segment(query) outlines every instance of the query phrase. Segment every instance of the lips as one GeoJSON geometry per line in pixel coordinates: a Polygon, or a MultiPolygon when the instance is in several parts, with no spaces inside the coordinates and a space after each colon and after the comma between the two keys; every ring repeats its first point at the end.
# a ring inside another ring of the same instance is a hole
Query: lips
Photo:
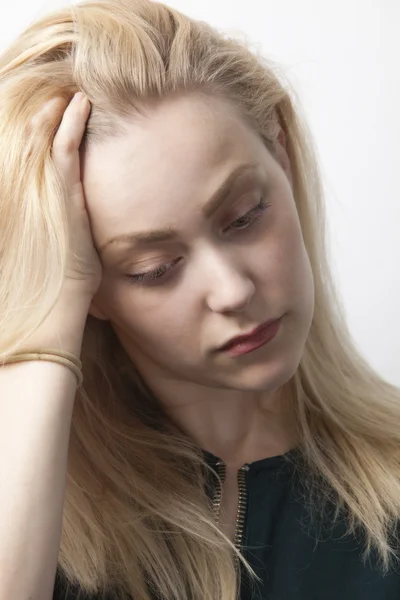
{"type": "Polygon", "coordinates": [[[228,350],[236,346],[241,343],[249,342],[256,336],[262,332],[271,325],[275,323],[281,319],[275,319],[265,322],[254,329],[248,334],[235,337],[230,340],[225,344],[218,349],[221,351],[228,350]]]}

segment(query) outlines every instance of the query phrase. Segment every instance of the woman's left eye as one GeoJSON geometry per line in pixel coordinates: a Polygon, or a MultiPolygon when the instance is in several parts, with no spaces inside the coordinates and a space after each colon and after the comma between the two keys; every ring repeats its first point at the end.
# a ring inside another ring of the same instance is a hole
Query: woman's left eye
{"type": "MultiPolygon", "coordinates": [[[[175,268],[181,260],[180,257],[168,263],[164,264],[152,270],[145,272],[141,272],[134,274],[127,274],[126,276],[130,283],[153,285],[166,280],[172,275],[175,268]]],[[[269,206],[262,198],[259,203],[253,208],[236,219],[229,226],[224,229],[224,232],[231,229],[236,230],[245,230],[258,221],[269,206]]]]}
{"type": "Polygon", "coordinates": [[[247,229],[251,225],[259,220],[259,219],[268,207],[268,204],[265,203],[263,199],[261,199],[258,205],[235,220],[227,227],[223,230],[226,231],[230,229],[236,230],[240,230],[247,229]]]}

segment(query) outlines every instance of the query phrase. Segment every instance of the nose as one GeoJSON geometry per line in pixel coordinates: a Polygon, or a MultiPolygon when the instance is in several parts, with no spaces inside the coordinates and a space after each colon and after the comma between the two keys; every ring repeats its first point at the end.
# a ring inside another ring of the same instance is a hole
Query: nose
{"type": "Polygon", "coordinates": [[[251,278],[247,275],[242,267],[232,258],[217,256],[214,255],[208,266],[206,279],[208,283],[207,302],[209,308],[214,312],[224,313],[235,312],[242,312],[247,308],[255,292],[255,286],[251,278]]]}

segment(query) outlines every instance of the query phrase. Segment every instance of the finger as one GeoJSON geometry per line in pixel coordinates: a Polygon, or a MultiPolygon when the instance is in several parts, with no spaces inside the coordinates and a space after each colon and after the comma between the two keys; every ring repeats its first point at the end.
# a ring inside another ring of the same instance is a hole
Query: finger
{"type": "Polygon", "coordinates": [[[61,119],[68,102],[64,97],[54,97],[43,103],[38,111],[34,115],[25,125],[25,134],[27,143],[24,149],[25,160],[29,160],[32,156],[36,154],[38,148],[42,150],[47,146],[49,136],[54,136],[54,131],[57,127],[61,119]]]}
{"type": "Polygon", "coordinates": [[[78,152],[86,126],[87,119],[90,113],[90,104],[87,98],[78,92],[73,98],[65,110],[57,132],[53,140],[52,153],[54,161],[63,173],[66,179],[68,186],[73,188],[80,184],[79,154],[78,152]]]}
{"type": "Polygon", "coordinates": [[[60,97],[54,97],[49,100],[43,104],[39,111],[31,118],[30,123],[30,130],[37,132],[41,130],[47,122],[54,120],[58,116],[63,113],[68,103],[64,98],[60,97]]]}

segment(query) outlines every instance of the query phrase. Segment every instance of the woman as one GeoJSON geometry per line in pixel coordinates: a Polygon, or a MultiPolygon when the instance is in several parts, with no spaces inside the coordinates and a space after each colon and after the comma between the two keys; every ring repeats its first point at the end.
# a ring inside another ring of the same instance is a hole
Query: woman
{"type": "Polygon", "coordinates": [[[294,95],[273,65],[209,27],[163,5],[143,0],[100,0],[61,10],[30,27],[4,55],[0,61],[1,193],[1,397],[2,481],[0,535],[0,600],[102,598],[225,600],[243,599],[300,600],[387,600],[400,597],[400,580],[397,570],[397,522],[400,511],[400,394],[369,367],[354,346],[331,282],[325,248],[322,190],[312,141],[294,95]]]}

